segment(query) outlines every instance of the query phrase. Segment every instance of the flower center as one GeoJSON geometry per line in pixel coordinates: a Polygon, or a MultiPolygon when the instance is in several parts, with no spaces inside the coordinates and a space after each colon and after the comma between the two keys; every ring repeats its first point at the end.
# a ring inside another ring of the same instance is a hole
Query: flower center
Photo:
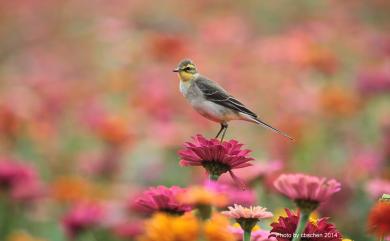
{"type": "Polygon", "coordinates": [[[217,180],[221,174],[222,174],[229,171],[231,169],[229,165],[222,163],[214,161],[203,161],[202,164],[202,166],[206,169],[210,176],[212,180],[217,180]]]}
{"type": "Polygon", "coordinates": [[[319,206],[319,202],[317,201],[310,200],[306,200],[298,199],[299,200],[295,200],[296,205],[304,212],[308,212],[309,213],[313,211],[319,206]]]}
{"type": "Polygon", "coordinates": [[[238,222],[236,223],[240,223],[239,224],[244,231],[246,231],[250,232],[254,228],[256,224],[259,220],[258,218],[240,218],[235,220],[238,222]]]}

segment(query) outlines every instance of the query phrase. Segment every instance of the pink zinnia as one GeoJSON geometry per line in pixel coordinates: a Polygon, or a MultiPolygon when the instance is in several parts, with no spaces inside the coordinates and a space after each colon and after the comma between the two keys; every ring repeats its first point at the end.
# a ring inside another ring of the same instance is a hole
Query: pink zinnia
{"type": "Polygon", "coordinates": [[[301,174],[282,174],[275,180],[274,185],[277,190],[289,198],[295,201],[300,208],[311,209],[311,211],[318,207],[319,204],[324,201],[331,197],[335,193],[340,191],[341,187],[340,183],[333,179],[329,180],[323,178],[301,174]]]}
{"type": "Polygon", "coordinates": [[[156,212],[165,212],[170,214],[181,215],[185,212],[191,210],[191,207],[178,201],[177,196],[186,190],[176,186],[173,186],[169,188],[164,186],[154,187],[150,188],[146,191],[139,197],[135,200],[134,204],[134,208],[138,211],[149,214],[156,212]]]}
{"type": "Polygon", "coordinates": [[[235,204],[234,207],[228,207],[229,211],[224,211],[221,213],[231,218],[238,219],[255,219],[259,220],[260,219],[264,219],[273,217],[273,213],[266,211],[266,208],[265,208],[258,206],[243,207],[243,206],[235,204]]]}
{"type": "Polygon", "coordinates": [[[185,149],[178,152],[181,158],[180,163],[183,166],[201,166],[206,169],[211,179],[216,180],[224,173],[229,172],[231,176],[236,182],[241,183],[231,170],[234,169],[243,168],[253,165],[249,162],[253,160],[253,158],[247,156],[252,151],[240,148],[244,145],[235,140],[225,141],[221,142],[216,139],[207,139],[200,135],[193,137],[193,142],[185,142],[185,149]]]}
{"type": "Polygon", "coordinates": [[[3,189],[8,192],[11,198],[18,201],[31,201],[43,195],[43,186],[37,175],[36,170],[29,166],[29,165],[10,160],[0,160],[0,190],[3,189]]]}
{"type": "MultiPolygon", "coordinates": [[[[302,240],[309,241],[341,241],[342,237],[340,233],[333,224],[329,223],[327,218],[322,218],[314,221],[312,220],[308,222],[302,234],[302,240]]],[[[271,236],[276,238],[279,241],[291,241],[297,227],[299,219],[299,216],[288,209],[285,209],[287,217],[279,217],[278,221],[271,224],[272,228],[271,232],[271,236]]]]}
{"type": "Polygon", "coordinates": [[[273,217],[273,213],[266,211],[266,208],[265,208],[258,206],[243,207],[243,206],[235,204],[234,207],[229,207],[229,211],[225,211],[221,213],[231,218],[234,218],[247,235],[249,234],[249,237],[252,230],[260,219],[264,219],[273,217]]]}
{"type": "Polygon", "coordinates": [[[74,238],[79,235],[86,230],[96,228],[101,226],[107,215],[106,210],[102,205],[95,203],[91,203],[83,202],[75,205],[71,209],[64,217],[62,221],[62,224],[64,228],[66,233],[70,238],[74,238]]]}

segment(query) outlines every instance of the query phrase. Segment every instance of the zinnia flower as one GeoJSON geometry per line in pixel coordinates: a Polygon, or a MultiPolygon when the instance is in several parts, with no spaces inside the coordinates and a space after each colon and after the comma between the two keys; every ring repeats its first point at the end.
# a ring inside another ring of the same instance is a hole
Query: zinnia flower
{"type": "Polygon", "coordinates": [[[381,200],[377,202],[370,212],[369,214],[368,221],[368,226],[370,231],[379,237],[385,237],[389,235],[390,235],[390,202],[389,200],[381,199],[381,200]]]}
{"type": "Polygon", "coordinates": [[[177,198],[178,196],[185,192],[185,189],[175,186],[169,188],[164,186],[159,186],[157,187],[153,187],[144,192],[140,197],[135,200],[134,204],[134,208],[139,211],[149,214],[156,212],[163,212],[176,215],[181,215],[185,212],[191,210],[191,206],[186,204],[181,203],[177,198]]]}
{"type": "Polygon", "coordinates": [[[317,208],[320,203],[326,200],[341,189],[340,183],[333,179],[329,180],[323,178],[301,174],[283,174],[275,180],[274,185],[277,190],[289,198],[295,201],[299,208],[306,209],[310,212],[317,208]]]}
{"type": "Polygon", "coordinates": [[[207,241],[236,241],[235,236],[229,229],[229,221],[225,216],[221,215],[218,213],[214,213],[211,218],[204,223],[203,229],[207,241]]]}
{"type": "Polygon", "coordinates": [[[75,238],[76,237],[86,230],[95,228],[101,226],[102,222],[106,217],[106,212],[105,208],[101,205],[96,203],[86,202],[81,202],[74,205],[68,213],[64,217],[62,221],[63,226],[67,235],[71,238],[75,238]]]}
{"type": "Polygon", "coordinates": [[[193,137],[193,142],[185,142],[185,149],[178,152],[181,158],[180,163],[183,166],[201,166],[206,169],[211,179],[216,180],[224,173],[229,172],[231,176],[236,182],[241,183],[231,170],[234,169],[243,168],[253,165],[249,163],[253,158],[248,157],[250,150],[240,148],[244,145],[235,140],[225,141],[221,143],[218,139],[207,139],[200,135],[193,137]]]}
{"type": "Polygon", "coordinates": [[[223,207],[227,205],[228,201],[227,196],[223,194],[209,188],[200,186],[194,186],[189,188],[184,192],[177,197],[180,202],[190,205],[198,209],[198,213],[201,218],[205,220],[210,218],[213,206],[219,207],[223,207]]]}
{"type": "Polygon", "coordinates": [[[209,188],[200,186],[193,186],[188,188],[186,192],[182,192],[184,193],[178,195],[178,199],[183,203],[193,206],[204,205],[208,205],[220,207],[224,207],[227,204],[228,200],[227,196],[223,194],[209,188]]]}
{"type": "Polygon", "coordinates": [[[240,205],[235,204],[234,207],[229,207],[229,211],[226,211],[222,212],[222,214],[235,219],[240,225],[244,232],[243,240],[245,241],[249,241],[249,240],[251,236],[251,232],[253,228],[260,219],[264,219],[273,217],[273,214],[271,212],[267,212],[265,208],[258,206],[252,207],[252,206],[248,208],[240,205]]]}
{"type": "Polygon", "coordinates": [[[198,239],[199,231],[200,229],[198,221],[195,216],[191,213],[187,213],[181,216],[174,216],[168,215],[164,213],[158,213],[154,215],[153,214],[152,218],[145,222],[145,231],[143,235],[137,240],[142,241],[173,241],[171,240],[180,241],[194,241],[198,239]]]}
{"type": "MultiPolygon", "coordinates": [[[[329,223],[327,218],[323,218],[316,220],[310,220],[307,224],[305,228],[300,237],[306,241],[341,241],[342,237],[340,233],[333,224],[329,223]]],[[[271,224],[272,228],[271,232],[271,236],[276,238],[279,241],[291,241],[298,224],[299,216],[288,209],[285,209],[287,217],[279,217],[278,221],[271,224]]]]}
{"type": "Polygon", "coordinates": [[[270,218],[274,216],[271,212],[267,212],[265,208],[258,206],[250,206],[249,208],[239,205],[235,204],[234,207],[228,207],[229,211],[227,211],[221,212],[224,214],[228,216],[237,220],[238,219],[257,219],[257,220],[261,219],[270,218]]]}

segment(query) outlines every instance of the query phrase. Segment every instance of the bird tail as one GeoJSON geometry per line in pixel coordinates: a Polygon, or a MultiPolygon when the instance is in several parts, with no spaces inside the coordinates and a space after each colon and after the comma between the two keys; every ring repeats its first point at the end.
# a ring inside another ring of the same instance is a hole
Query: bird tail
{"type": "Polygon", "coordinates": [[[294,139],[285,133],[278,129],[273,127],[270,125],[257,118],[256,118],[251,119],[256,123],[275,132],[291,140],[295,140],[294,139]]]}
{"type": "Polygon", "coordinates": [[[285,133],[278,129],[268,124],[257,118],[257,116],[245,114],[247,113],[239,113],[241,121],[242,120],[243,120],[255,123],[273,131],[291,140],[295,140],[294,139],[285,133]]]}

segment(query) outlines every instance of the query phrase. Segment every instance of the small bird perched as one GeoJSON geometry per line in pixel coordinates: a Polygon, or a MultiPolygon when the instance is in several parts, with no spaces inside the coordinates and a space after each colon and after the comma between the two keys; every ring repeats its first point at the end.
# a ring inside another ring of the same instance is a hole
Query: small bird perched
{"type": "Polygon", "coordinates": [[[255,123],[272,130],[292,140],[292,138],[283,132],[273,127],[259,119],[257,115],[236,99],[216,83],[199,74],[195,66],[191,60],[186,59],[181,61],[177,67],[173,72],[177,72],[180,80],[180,91],[186,98],[195,110],[208,119],[220,123],[221,127],[215,138],[218,138],[222,132],[221,142],[223,140],[228,126],[228,121],[235,120],[243,120],[255,123]]]}

